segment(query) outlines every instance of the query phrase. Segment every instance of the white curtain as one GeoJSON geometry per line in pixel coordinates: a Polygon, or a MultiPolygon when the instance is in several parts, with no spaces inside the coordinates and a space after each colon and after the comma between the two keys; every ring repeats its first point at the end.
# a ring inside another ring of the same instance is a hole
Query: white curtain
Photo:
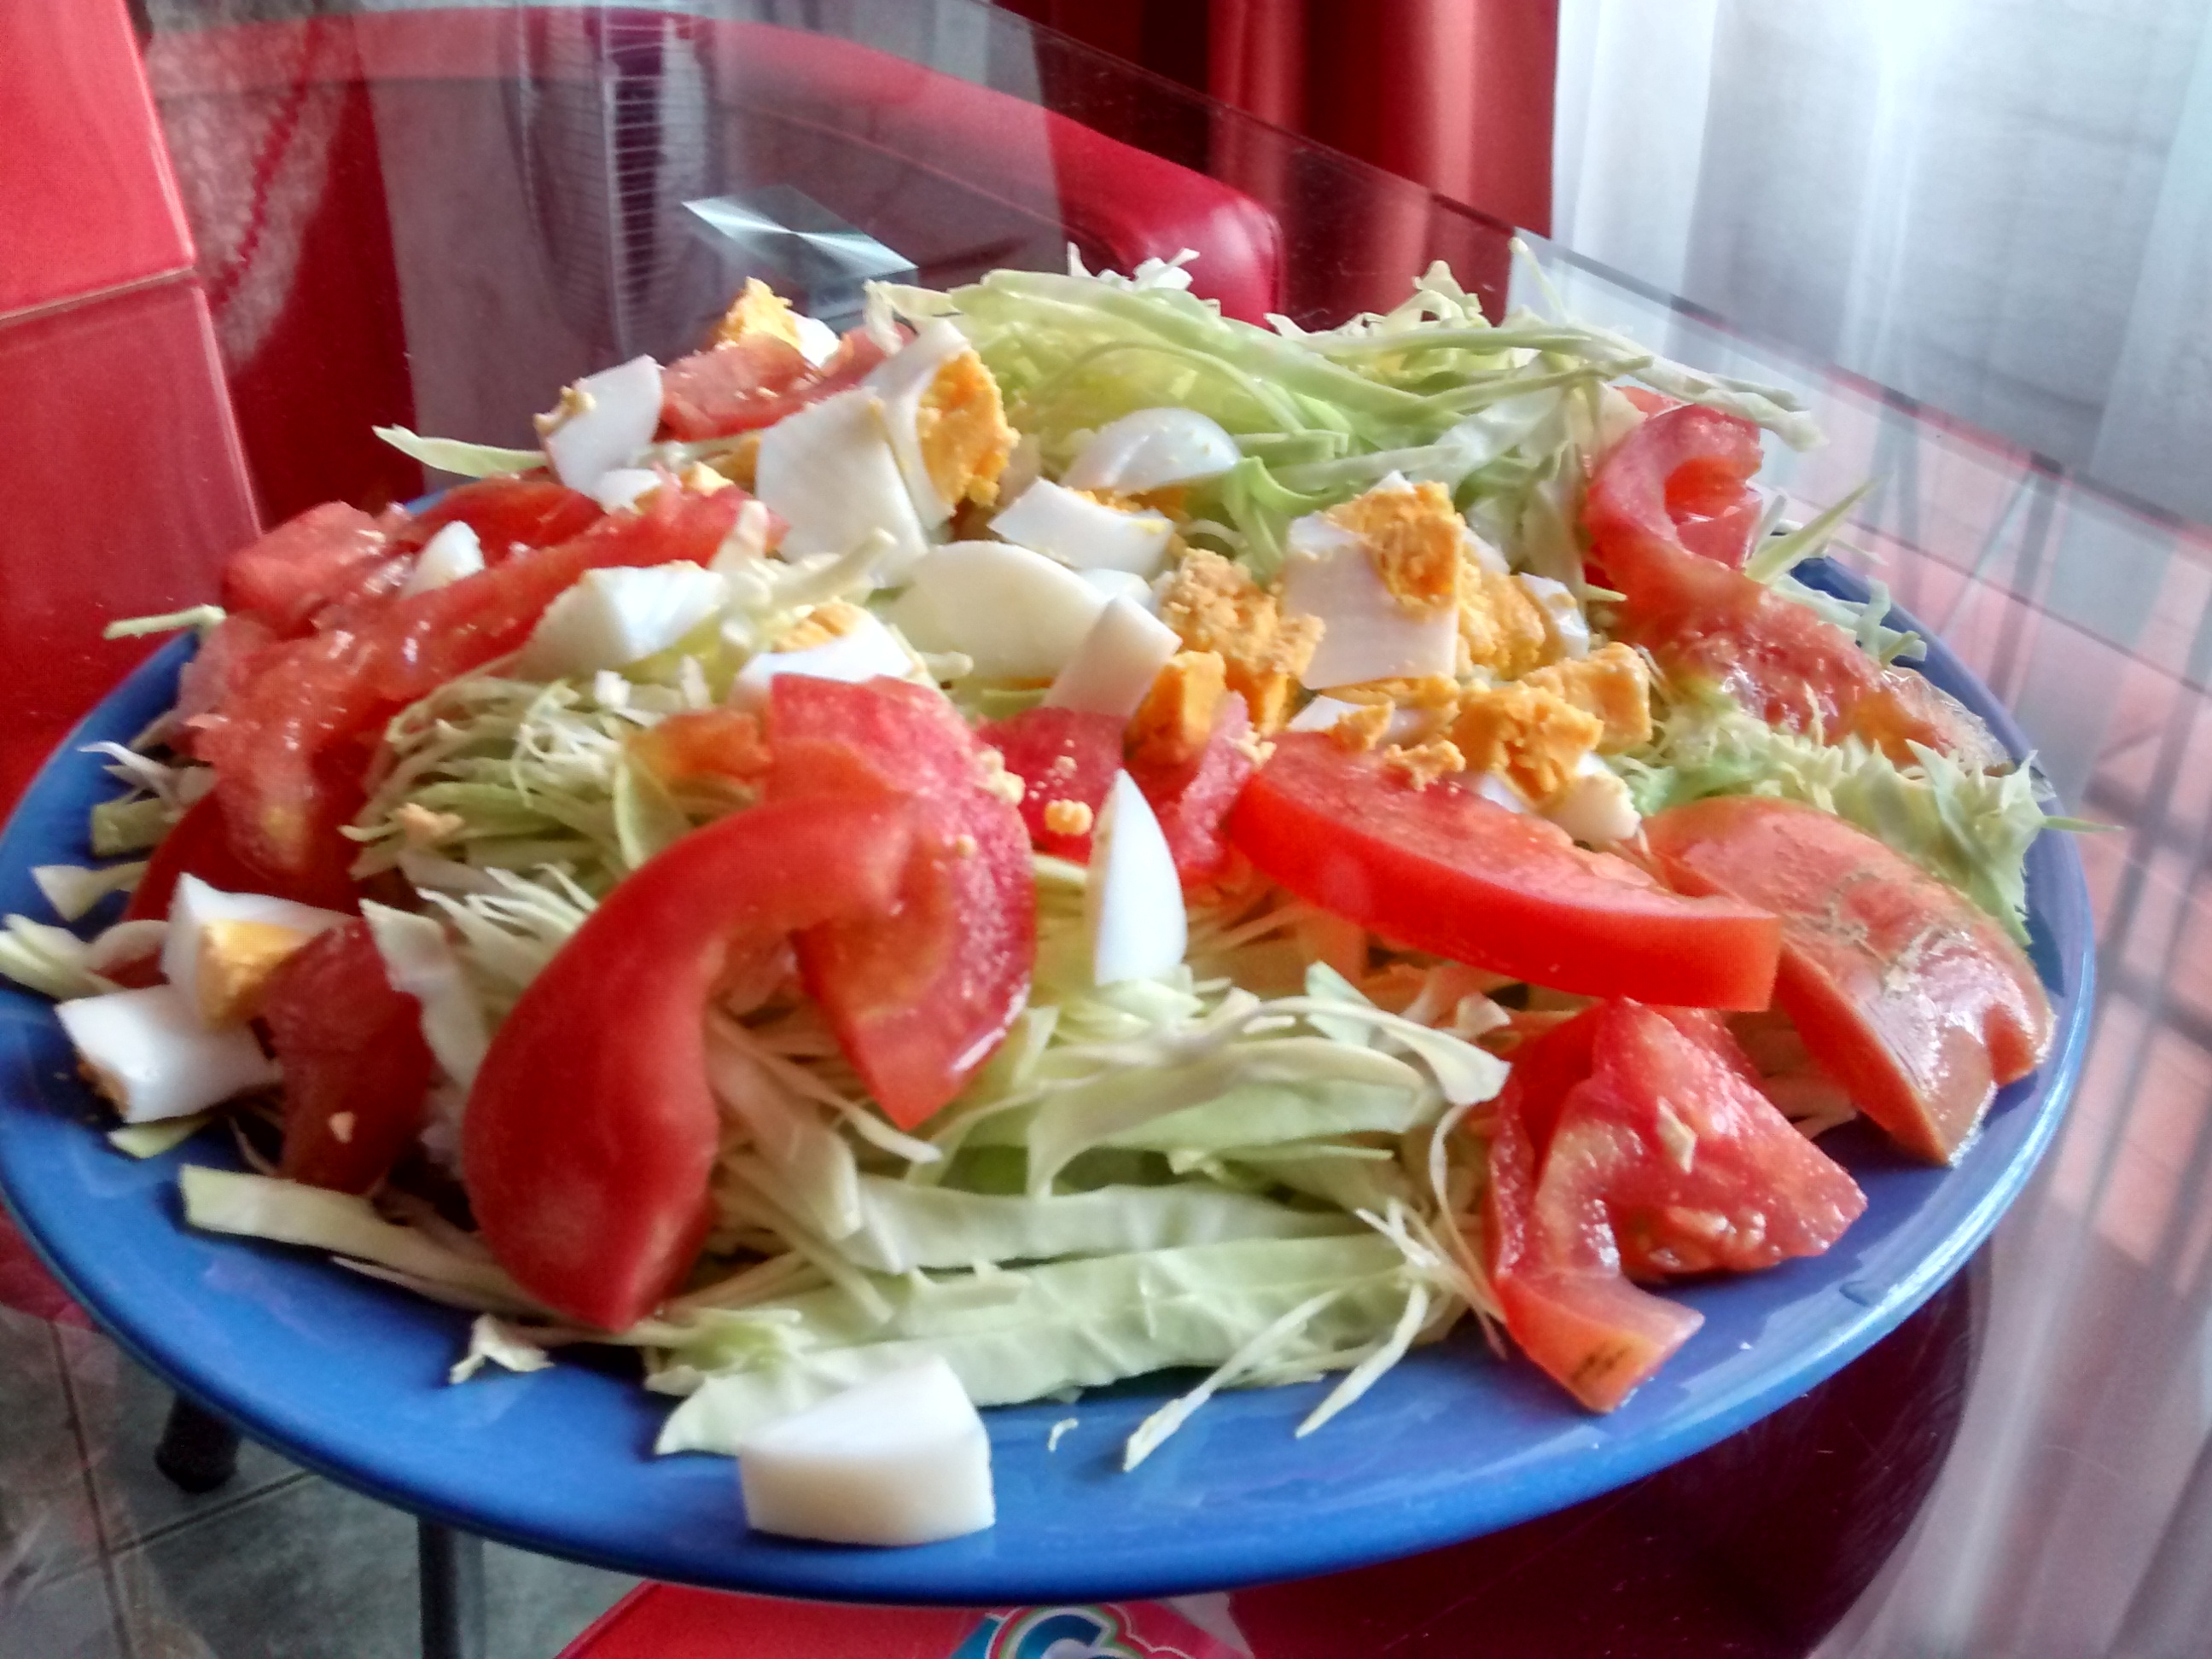
{"type": "Polygon", "coordinates": [[[2203,0],[1562,0],[1555,146],[1554,235],[1575,250],[1960,416],[2122,489],[2193,518],[2212,520],[2212,33],[2203,0]]]}

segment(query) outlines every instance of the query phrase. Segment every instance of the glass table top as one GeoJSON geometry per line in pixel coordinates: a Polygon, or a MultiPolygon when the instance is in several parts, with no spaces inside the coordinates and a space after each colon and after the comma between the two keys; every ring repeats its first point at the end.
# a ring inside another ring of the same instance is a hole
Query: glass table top
{"type": "MultiPolygon", "coordinates": [[[[0,433],[33,438],[45,477],[129,478],[130,488],[36,497],[0,551],[0,659],[14,666],[0,788],[6,795],[139,651],[97,641],[100,618],[190,601],[250,528],[337,495],[373,508],[421,492],[422,472],[368,435],[375,423],[515,443],[564,380],[639,351],[676,356],[745,274],[769,275],[832,314],[876,274],[945,286],[998,264],[1058,267],[1071,241],[1094,266],[1197,247],[1197,286],[1237,313],[1317,323],[1394,302],[1436,258],[1499,307],[1553,289],[1566,307],[1698,367],[1796,390],[1828,432],[1825,448],[1774,459],[1765,477],[1814,507],[1872,478],[1845,556],[1939,632],[2014,709],[2069,808],[2113,827],[2081,841],[2098,919],[2103,998],[2079,1095],[2042,1171],[1970,1269],[1863,1359],[1750,1432],[1622,1492],[1438,1556],[1237,1598],[1237,1615],[1259,1653],[2186,1653],[2212,1609],[2212,921],[2200,876],[2212,825],[2212,542],[2199,528],[2148,514],[1943,416],[1542,244],[1516,264],[1505,230],[1474,212],[965,0],[670,7],[155,7],[146,66],[198,256],[195,273],[0,324],[0,433]]],[[[63,1653],[402,1652],[413,1642],[412,1543],[397,1517],[256,1452],[225,1492],[185,1499],[150,1472],[161,1395],[19,1267],[0,1267],[0,1393],[27,1427],[0,1455],[0,1650],[63,1653]]],[[[493,1650],[551,1653],[623,1586],[605,1574],[517,1557],[494,1566],[493,1650]]]]}

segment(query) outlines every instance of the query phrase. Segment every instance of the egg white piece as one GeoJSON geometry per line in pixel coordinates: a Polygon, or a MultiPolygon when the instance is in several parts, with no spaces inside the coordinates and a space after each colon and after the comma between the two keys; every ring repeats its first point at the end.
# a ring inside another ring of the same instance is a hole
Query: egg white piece
{"type": "Polygon", "coordinates": [[[1582,659],[1589,654],[1591,637],[1588,622],[1572,591],[1565,584],[1552,579],[1522,574],[1516,579],[1546,616],[1547,623],[1567,657],[1582,659]]]}
{"type": "Polygon", "coordinates": [[[197,876],[186,875],[179,879],[173,896],[160,960],[163,975],[198,1018],[204,1005],[199,975],[204,958],[206,928],[213,921],[243,921],[281,928],[307,939],[350,919],[342,913],[261,894],[228,892],[215,888],[197,876]]]}
{"type": "Polygon", "coordinates": [[[960,653],[972,659],[976,672],[986,677],[1050,679],[1072,659],[1107,602],[1106,597],[1065,566],[1025,548],[1000,542],[958,542],[935,548],[913,568],[911,588],[893,606],[890,619],[920,650],[960,653]]]}
{"type": "Polygon", "coordinates": [[[1462,544],[1473,562],[1484,569],[1496,574],[1509,574],[1510,568],[1502,551],[1474,531],[1470,525],[1464,528],[1462,544]]]}
{"type": "Polygon", "coordinates": [[[1301,679],[1305,686],[1315,690],[1385,678],[1451,675],[1455,665],[1458,620],[1455,608],[1445,605],[1429,616],[1407,611],[1382,581],[1361,538],[1316,514],[1293,521],[1288,531],[1282,607],[1287,615],[1318,617],[1323,624],[1321,640],[1301,679]]]}
{"type": "Polygon", "coordinates": [[[1009,541],[1047,554],[1079,569],[1115,569],[1148,578],[1158,574],[1164,563],[1174,523],[1160,514],[1125,512],[1091,500],[1059,483],[1040,478],[991,522],[992,532],[1009,541]]]}
{"type": "Polygon", "coordinates": [[[456,520],[441,527],[422,547],[400,593],[404,598],[430,591],[483,571],[485,566],[479,539],[471,525],[456,520]]]}
{"type": "Polygon", "coordinates": [[[722,607],[726,596],[726,578],[688,561],[649,567],[617,567],[591,570],[550,605],[515,660],[512,672],[526,680],[588,676],[605,669],[618,669],[672,646],[722,607]]]}
{"type": "Polygon", "coordinates": [[[541,445],[560,483],[589,495],[607,471],[629,465],[653,441],[660,419],[662,381],[660,366],[649,356],[644,356],[583,378],[574,384],[585,406],[561,419],[541,436],[541,445]]]}
{"type": "Polygon", "coordinates": [[[1148,801],[1127,772],[1118,773],[1094,829],[1085,896],[1085,918],[1096,984],[1104,986],[1131,980],[1164,978],[1181,964],[1188,945],[1188,926],[1180,880],[1170,850],[1148,801]]]}
{"type": "Polygon", "coordinates": [[[1092,434],[1062,476],[1061,482],[1070,489],[1132,494],[1219,477],[1232,469],[1242,458],[1235,439],[1212,419],[1194,410],[1175,406],[1139,410],[1109,423],[1092,434]]]}
{"type": "Polygon", "coordinates": [[[1087,569],[1076,573],[1088,584],[1108,599],[1126,598],[1154,615],[1158,612],[1158,597],[1151,582],[1133,573],[1115,569],[1087,569]]]}
{"type": "Polygon", "coordinates": [[[836,354],[841,343],[840,337],[834,329],[815,318],[803,314],[794,314],[793,320],[800,352],[811,366],[818,368],[828,362],[836,354]]]}
{"type": "Polygon", "coordinates": [[[939,1356],[856,1385],[814,1406],[750,1431],[738,1444],[738,1470],[747,1522],[754,1529],[830,1542],[895,1547],[921,1544],[965,1535],[991,1527],[996,1519],[989,1443],[984,1425],[951,1366],[939,1356]]]}
{"type": "Polygon", "coordinates": [[[1532,805],[1510,780],[1496,774],[1485,773],[1472,775],[1471,787],[1474,793],[1482,798],[1514,812],[1526,814],[1534,811],[1532,805]]]}
{"type": "Polygon", "coordinates": [[[1182,647],[1178,635],[1161,621],[1127,597],[1109,599],[1077,649],[1054,680],[1043,699],[1045,705],[1109,715],[1125,722],[1135,714],[1161,670],[1182,647]]]}
{"type": "Polygon", "coordinates": [[[904,679],[913,675],[915,662],[887,627],[872,615],[865,615],[850,632],[819,645],[789,652],[763,652],[750,659],[738,674],[727,700],[734,707],[757,711],[766,708],[773,679],[786,673],[857,684],[882,676],[904,679]]]}
{"type": "Polygon", "coordinates": [[[872,574],[884,584],[895,583],[928,549],[924,530],[888,435],[882,402],[868,387],[858,386],[800,410],[765,430],[756,460],[756,496],[789,526],[780,550],[789,561],[817,554],[844,555],[879,529],[890,538],[890,545],[872,574]]]}
{"type": "Polygon", "coordinates": [[[264,1054],[248,1025],[212,1029],[202,1024],[187,994],[171,984],[61,1002],[56,1012],[81,1060],[128,1123],[142,1123],[191,1115],[246,1091],[274,1085],[281,1079],[277,1066],[264,1054]]]}
{"type": "MultiPolygon", "coordinates": [[[[1286,729],[1303,732],[1330,730],[1347,714],[1355,712],[1362,705],[1326,696],[1318,696],[1287,723],[1286,729]]],[[[1387,744],[1403,744],[1421,739],[1428,733],[1435,717],[1434,711],[1407,707],[1394,707],[1389,723],[1385,726],[1381,741],[1387,744]]]]}
{"type": "Polygon", "coordinates": [[[651,468],[617,467],[602,475],[587,493],[606,511],[611,513],[633,508],[641,496],[660,483],[662,476],[651,468]]]}
{"type": "Polygon", "coordinates": [[[969,341],[951,321],[940,319],[929,324],[912,340],[872,370],[862,383],[881,400],[885,432],[919,519],[926,530],[935,530],[951,517],[957,503],[946,501],[937,490],[921,447],[918,428],[919,404],[943,365],[969,348],[969,341]]]}
{"type": "Polygon", "coordinates": [[[1638,833],[1642,821],[1626,783],[1594,755],[1583,756],[1576,772],[1556,798],[1547,804],[1544,815],[1577,841],[1602,848],[1631,839],[1638,833]]]}

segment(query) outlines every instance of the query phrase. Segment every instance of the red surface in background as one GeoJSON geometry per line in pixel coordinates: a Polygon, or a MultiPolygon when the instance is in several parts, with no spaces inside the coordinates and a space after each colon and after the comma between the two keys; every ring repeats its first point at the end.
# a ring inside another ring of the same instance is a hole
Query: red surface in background
{"type": "Polygon", "coordinates": [[[11,1],[0,6],[0,316],[191,267],[192,250],[124,7],[113,0],[11,1]]]}
{"type": "Polygon", "coordinates": [[[177,280],[42,313],[0,327],[0,455],[12,456],[7,533],[0,541],[0,662],[8,665],[7,719],[0,724],[0,809],[10,805],[45,756],[106,690],[150,648],[147,641],[102,641],[106,620],[167,611],[212,597],[222,558],[258,528],[203,297],[195,284],[177,280]]]}

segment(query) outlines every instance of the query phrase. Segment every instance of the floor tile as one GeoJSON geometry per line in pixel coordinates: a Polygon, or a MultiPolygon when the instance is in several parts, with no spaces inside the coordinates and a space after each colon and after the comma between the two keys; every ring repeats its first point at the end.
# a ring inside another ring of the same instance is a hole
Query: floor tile
{"type": "MultiPolygon", "coordinates": [[[[0,1308],[0,1631],[4,1631],[21,1607],[42,1598],[48,1587],[91,1572],[96,1588],[100,1537],[52,1326],[10,1309],[0,1308]]],[[[20,1650],[0,1642],[0,1654],[20,1650]]]]}
{"type": "Polygon", "coordinates": [[[106,1574],[99,1565],[88,1565],[64,1576],[19,1584],[12,1579],[0,1586],[0,1653],[17,1659],[125,1659],[106,1574]]]}
{"type": "Polygon", "coordinates": [[[181,1644],[189,1632],[213,1659],[412,1659],[420,1651],[415,1527],[409,1516],[319,1479],[312,1478],[266,1489],[214,1515],[173,1528],[118,1554],[115,1561],[125,1621],[137,1659],[198,1654],[181,1644]]]}
{"type": "Polygon", "coordinates": [[[237,1475],[221,1490],[198,1496],[185,1494],[159,1473],[153,1460],[173,1400],[171,1391],[104,1337],[90,1331],[63,1330],[59,1337],[67,1376],[85,1435],[94,1495],[106,1548],[117,1551],[181,1523],[220,1513],[302,1473],[288,1460],[248,1442],[241,1449],[237,1475]]]}
{"type": "Polygon", "coordinates": [[[489,1659],[553,1659],[578,1635],[639,1582],[635,1578],[496,1545],[487,1546],[486,1570],[489,1659]]]}

